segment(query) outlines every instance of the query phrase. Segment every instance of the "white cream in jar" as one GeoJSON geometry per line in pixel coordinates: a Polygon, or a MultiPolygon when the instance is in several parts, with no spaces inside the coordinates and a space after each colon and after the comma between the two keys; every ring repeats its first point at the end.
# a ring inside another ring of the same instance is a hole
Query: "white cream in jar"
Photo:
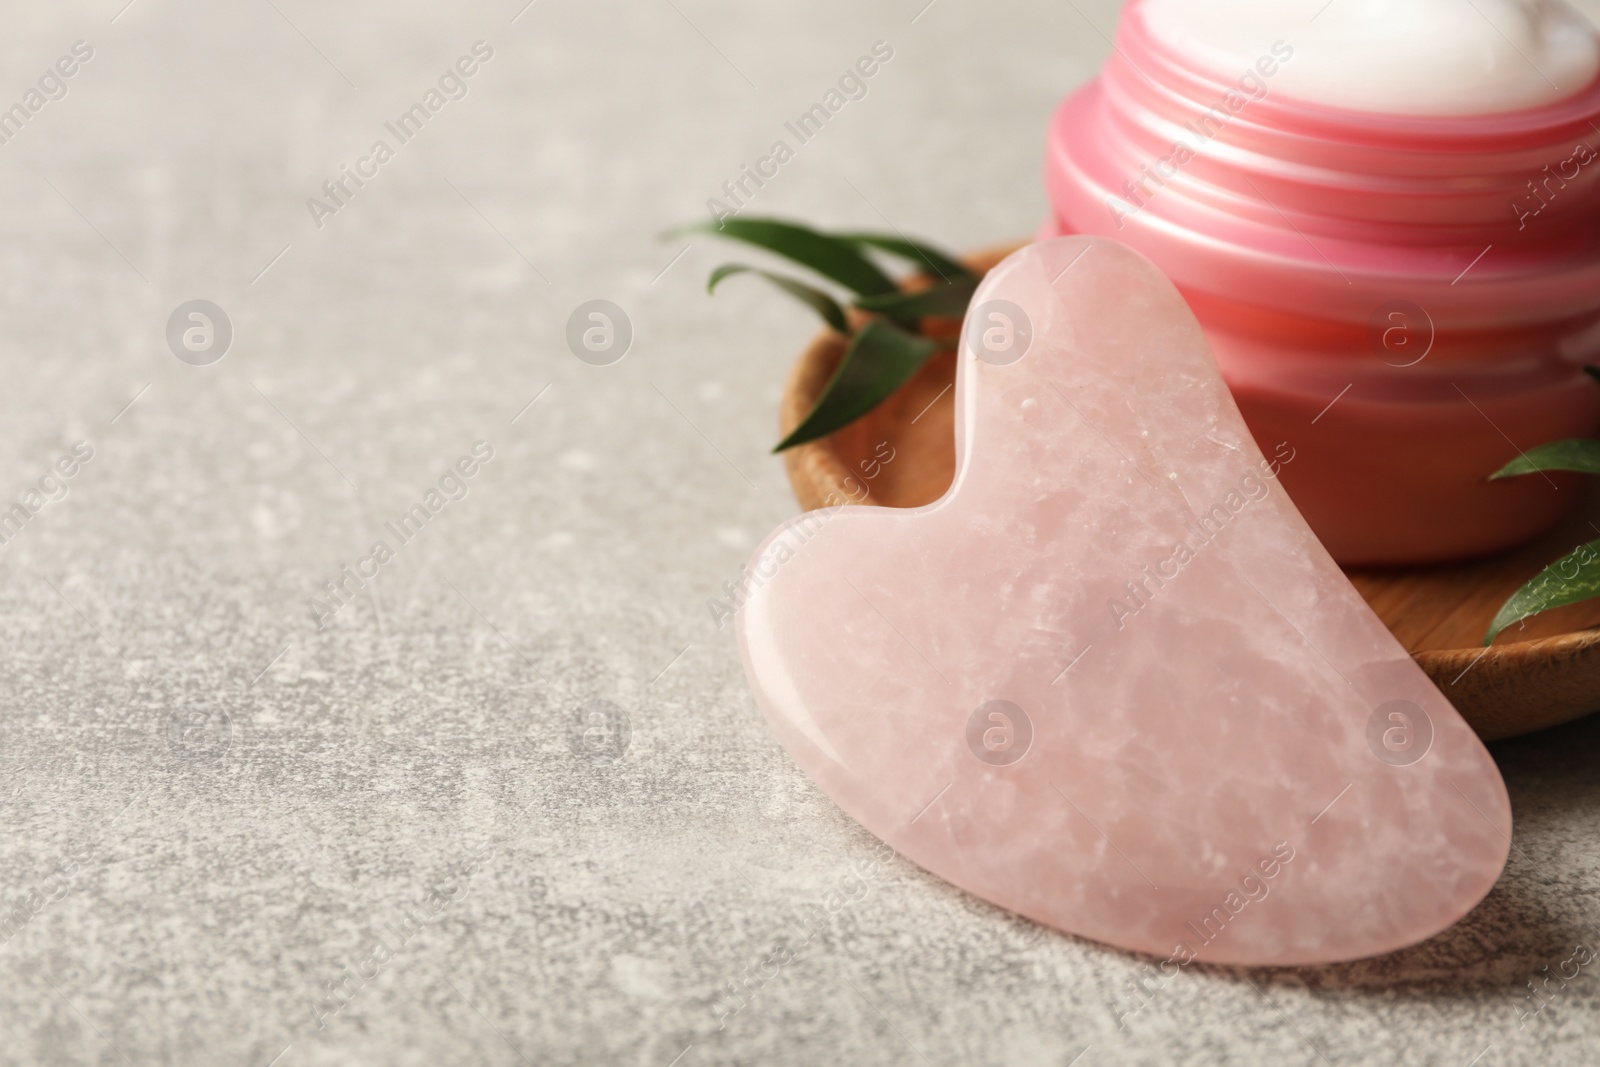
{"type": "MultiPolygon", "coordinates": [[[[1294,54],[1273,80],[1272,90],[1305,102],[1370,113],[1427,116],[1487,115],[1536,107],[1579,93],[1600,73],[1600,42],[1591,19],[1560,0],[1290,0],[1268,3],[1257,0],[1147,0],[1142,10],[1150,33],[1197,66],[1229,78],[1248,70],[1279,41],[1288,42],[1294,54]]],[[[1589,0],[1586,8],[1600,15],[1600,0],[1589,0]]]]}

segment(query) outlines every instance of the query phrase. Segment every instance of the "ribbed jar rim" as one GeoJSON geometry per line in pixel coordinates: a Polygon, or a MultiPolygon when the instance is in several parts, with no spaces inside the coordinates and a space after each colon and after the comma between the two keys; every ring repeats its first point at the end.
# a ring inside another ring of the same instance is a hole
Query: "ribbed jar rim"
{"type": "Polygon", "coordinates": [[[1288,310],[1309,304],[1328,317],[1358,321],[1384,299],[1414,299],[1453,324],[1547,322],[1600,310],[1600,78],[1570,97],[1534,108],[1479,116],[1426,117],[1359,112],[1298,100],[1273,91],[1267,70],[1285,61],[1271,56],[1233,82],[1197,67],[1160,40],[1146,25],[1143,0],[1133,0],[1124,11],[1113,50],[1097,80],[1065,101],[1051,124],[1045,179],[1058,216],[1066,228],[1118,237],[1150,255],[1178,284],[1227,298],[1247,291],[1257,303],[1288,310]]]}

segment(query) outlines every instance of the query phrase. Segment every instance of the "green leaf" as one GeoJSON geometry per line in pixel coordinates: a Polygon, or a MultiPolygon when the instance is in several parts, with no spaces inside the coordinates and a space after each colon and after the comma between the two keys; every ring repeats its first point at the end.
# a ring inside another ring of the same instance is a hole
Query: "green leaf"
{"type": "Polygon", "coordinates": [[[1548,566],[1509,598],[1499,610],[1490,625],[1484,640],[1486,647],[1504,629],[1538,613],[1600,596],[1600,539],[1581,546],[1548,566]]]}
{"type": "Polygon", "coordinates": [[[1548,443],[1524,453],[1490,476],[1491,480],[1545,471],[1572,471],[1590,474],[1600,473],[1600,441],[1573,439],[1548,443]]]}
{"type": "Polygon", "coordinates": [[[850,330],[843,309],[828,293],[791,278],[756,268],[738,264],[727,264],[717,268],[711,275],[707,287],[708,292],[714,293],[718,284],[725,278],[742,273],[750,273],[758,275],[812,308],[827,324],[840,333],[848,334],[850,330]]]}
{"type": "Polygon", "coordinates": [[[891,278],[862,254],[854,243],[797,224],[772,218],[731,218],[686,227],[673,233],[705,233],[747,243],[789,259],[861,295],[876,295],[895,291],[897,286],[891,278]]]}
{"type": "Polygon", "coordinates": [[[855,303],[858,308],[882,314],[908,325],[925,316],[962,318],[979,283],[979,278],[969,276],[947,283],[943,283],[916,293],[899,293],[860,298],[855,303]]]}
{"type": "Polygon", "coordinates": [[[907,240],[896,235],[873,233],[847,233],[838,235],[842,239],[856,244],[870,246],[898,257],[920,267],[926,266],[947,281],[973,276],[973,272],[954,257],[924,242],[907,240]]]}
{"type": "Polygon", "coordinates": [[[797,428],[772,450],[777,452],[826,435],[852,422],[877,406],[915,373],[940,346],[934,341],[916,336],[888,322],[876,319],[866,325],[855,337],[831,380],[827,384],[816,404],[797,428]]]}

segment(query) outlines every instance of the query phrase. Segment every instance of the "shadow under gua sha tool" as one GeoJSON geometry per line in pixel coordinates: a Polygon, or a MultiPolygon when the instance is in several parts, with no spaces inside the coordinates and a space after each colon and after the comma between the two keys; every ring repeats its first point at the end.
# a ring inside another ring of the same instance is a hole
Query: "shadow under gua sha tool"
{"type": "Polygon", "coordinates": [[[1419,942],[1458,921],[1491,889],[1507,857],[1512,823],[1504,784],[1483,745],[1374,615],[1324,551],[1275,479],[1294,458],[1294,441],[1255,443],[1242,423],[1195,319],[1172,284],[1139,253],[1108,239],[1065,237],[1021,249],[991,272],[973,299],[956,384],[957,477],[945,498],[922,509],[843,507],[791,519],[758,550],[738,630],[748,676],[768,722],[795,760],[852,816],[912,861],[986,900],[1072,934],[1165,958],[1256,965],[1312,964],[1367,957],[1419,942]]]}

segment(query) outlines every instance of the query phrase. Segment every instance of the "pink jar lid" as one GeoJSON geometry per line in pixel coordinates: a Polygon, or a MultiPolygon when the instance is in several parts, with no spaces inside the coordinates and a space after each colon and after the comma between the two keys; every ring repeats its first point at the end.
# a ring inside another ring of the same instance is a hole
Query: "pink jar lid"
{"type": "Polygon", "coordinates": [[[1065,100],[1051,121],[1046,159],[1046,187],[1059,221],[1066,230],[1114,236],[1147,254],[1190,294],[1336,323],[1366,323],[1376,307],[1401,298],[1422,305],[1441,330],[1501,330],[1543,326],[1600,312],[1600,79],[1567,99],[1533,109],[1485,116],[1432,118],[1362,113],[1293,100],[1273,91],[1270,74],[1282,60],[1270,54],[1231,82],[1196,68],[1159,41],[1145,25],[1143,0],[1133,0],[1124,11],[1114,50],[1098,78],[1065,100]]]}

